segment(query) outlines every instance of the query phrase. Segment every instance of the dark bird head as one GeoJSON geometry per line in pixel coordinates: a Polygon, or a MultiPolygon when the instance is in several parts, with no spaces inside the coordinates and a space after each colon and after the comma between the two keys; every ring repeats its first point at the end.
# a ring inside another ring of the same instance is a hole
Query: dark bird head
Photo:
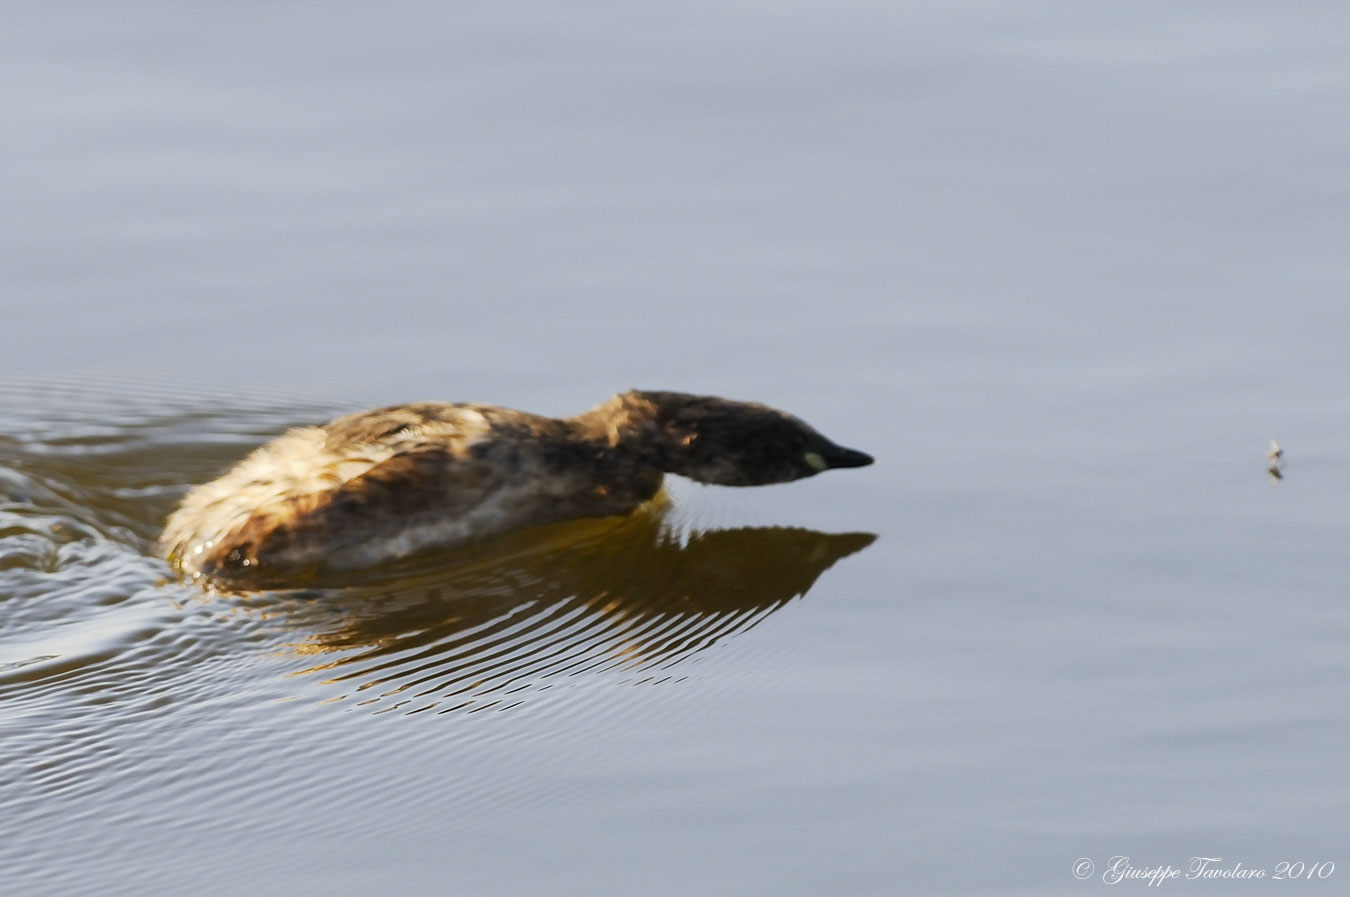
{"type": "Polygon", "coordinates": [[[705,483],[732,486],[750,486],[787,482],[809,477],[830,469],[867,466],[874,458],[862,452],[839,446],[796,417],[765,405],[678,393],[635,391],[628,396],[651,404],[661,441],[660,459],[664,470],[705,483]]]}

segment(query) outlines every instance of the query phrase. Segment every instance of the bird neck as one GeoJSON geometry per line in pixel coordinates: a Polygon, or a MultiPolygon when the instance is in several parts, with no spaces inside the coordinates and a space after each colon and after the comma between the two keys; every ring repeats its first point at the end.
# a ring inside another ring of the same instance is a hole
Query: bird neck
{"type": "Polygon", "coordinates": [[[588,411],[564,420],[575,439],[606,451],[628,463],[646,465],[663,472],[680,473],[679,457],[663,419],[662,408],[650,395],[635,390],[614,396],[588,411]]]}

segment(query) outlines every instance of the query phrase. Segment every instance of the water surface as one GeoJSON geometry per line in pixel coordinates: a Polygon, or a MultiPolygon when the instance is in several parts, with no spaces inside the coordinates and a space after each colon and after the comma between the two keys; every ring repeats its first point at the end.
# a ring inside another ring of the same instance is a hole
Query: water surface
{"type": "Polygon", "coordinates": [[[1350,233],[1350,18],[1342,4],[1062,3],[642,5],[260,5],[216,15],[191,5],[31,5],[10,15],[0,37],[0,164],[0,346],[0,874],[16,894],[570,894],[1075,894],[1102,890],[1101,865],[1117,854],[1154,866],[1205,854],[1273,871],[1279,861],[1342,863],[1328,881],[1174,882],[1177,890],[1340,893],[1347,840],[1347,537],[1350,233]],[[288,426],[384,403],[439,398],[570,415],[628,387],[715,393],[780,405],[879,462],[768,490],[725,490],[672,482],[668,503],[629,520],[587,524],[305,593],[218,594],[175,583],[148,547],[177,496],[288,426]],[[1263,453],[1273,436],[1286,448],[1285,480],[1272,484],[1263,453]],[[1089,881],[1072,877],[1078,857],[1098,864],[1089,881]]]}

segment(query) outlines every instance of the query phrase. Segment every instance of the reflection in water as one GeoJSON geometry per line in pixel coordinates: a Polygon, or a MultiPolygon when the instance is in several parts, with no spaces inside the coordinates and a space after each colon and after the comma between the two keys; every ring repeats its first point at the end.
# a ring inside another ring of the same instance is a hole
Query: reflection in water
{"type": "Polygon", "coordinates": [[[310,633],[289,648],[322,659],[299,674],[323,674],[327,683],[350,683],[360,704],[404,712],[503,709],[522,703],[525,693],[563,683],[568,676],[614,669],[642,675],[639,681],[663,678],[661,672],[735,633],[746,630],[813,586],[817,578],[838,560],[869,545],[876,536],[866,533],[830,534],[790,528],[742,528],[681,535],[663,524],[665,508],[656,506],[623,519],[560,524],[481,547],[436,556],[437,571],[408,575],[391,585],[266,595],[266,613],[290,629],[310,633]]]}
{"type": "MultiPolygon", "coordinates": [[[[200,854],[180,861],[171,849],[150,868],[109,831],[109,820],[134,820],[136,831],[200,833],[203,844],[251,831],[259,845],[366,844],[417,829],[442,840],[448,817],[511,832],[540,807],[540,791],[566,795],[580,773],[609,768],[609,751],[641,743],[647,723],[670,713],[661,700],[615,701],[615,697],[659,698],[654,690],[615,689],[625,682],[683,674],[699,651],[752,625],[809,588],[833,562],[871,543],[872,535],[828,535],[784,529],[732,530],[682,537],[663,508],[646,509],[631,519],[582,521],[442,554],[299,591],[214,595],[178,583],[149,547],[189,483],[204,482],[295,421],[330,419],[336,409],[151,392],[8,391],[0,382],[0,738],[0,799],[6,822],[0,855],[7,893],[82,893],[183,891],[199,878],[200,854]],[[427,740],[367,722],[431,708],[455,731],[427,740]],[[568,743],[587,752],[558,773],[556,746],[568,743]],[[529,713],[498,714],[526,699],[529,713]],[[313,707],[314,699],[339,699],[335,706],[313,707]]],[[[748,672],[732,661],[717,679],[734,687],[748,672]]],[[[752,657],[748,671],[771,676],[775,667],[752,657]]]]}
{"type": "Polygon", "coordinates": [[[322,687],[323,697],[387,711],[507,708],[544,689],[583,683],[582,674],[613,670],[630,681],[658,680],[702,650],[747,628],[809,589],[832,563],[871,544],[872,534],[828,534],[790,528],[749,528],[688,532],[671,521],[668,503],[655,501],[630,517],[574,521],[514,534],[484,545],[462,547],[295,590],[258,592],[215,600],[173,587],[162,564],[145,553],[188,482],[205,481],[262,439],[297,419],[321,419],[331,413],[286,407],[215,414],[194,411],[198,396],[180,406],[162,396],[150,396],[148,410],[91,400],[87,409],[66,395],[45,395],[0,404],[0,600],[6,623],[0,646],[0,679],[22,689],[35,708],[70,698],[65,678],[106,676],[148,692],[171,693],[185,707],[195,688],[232,693],[259,676],[303,666],[299,681],[322,687]],[[66,409],[8,420],[5,412],[33,407],[66,409]],[[217,665],[212,676],[199,676],[207,662],[217,665]]]}

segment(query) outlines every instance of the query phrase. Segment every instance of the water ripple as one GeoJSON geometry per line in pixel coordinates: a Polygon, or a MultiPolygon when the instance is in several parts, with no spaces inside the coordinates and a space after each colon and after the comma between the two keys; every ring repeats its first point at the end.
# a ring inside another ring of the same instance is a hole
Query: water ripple
{"type": "Polygon", "coordinates": [[[766,527],[719,530],[675,537],[664,525],[661,505],[620,521],[607,521],[598,533],[594,525],[565,524],[494,544],[486,558],[483,547],[436,557],[436,572],[391,583],[275,598],[267,607],[279,624],[294,631],[287,649],[312,661],[297,674],[318,677],[323,685],[344,688],[333,699],[352,699],[365,708],[389,701],[410,712],[434,709],[477,709],[510,693],[518,706],[527,694],[569,677],[612,671],[627,674],[670,668],[754,625],[808,589],[838,559],[865,548],[875,537],[859,533],[833,535],[798,529],[766,527]]]}
{"type": "MultiPolygon", "coordinates": [[[[47,874],[63,866],[61,847],[73,824],[121,834],[131,858],[138,818],[125,807],[171,816],[183,829],[274,826],[280,835],[290,818],[320,829],[339,810],[357,814],[370,792],[362,771],[372,735],[338,737],[359,720],[442,719],[449,735],[502,748],[547,736],[547,727],[513,724],[543,717],[612,721],[625,689],[667,686],[689,678],[700,655],[739,636],[807,592],[830,565],[870,544],[870,533],[831,534],[781,527],[703,529],[676,518],[669,504],[655,504],[630,518],[560,524],[299,591],[230,594],[179,584],[149,549],[165,517],[190,484],[207,480],[258,443],[296,421],[321,420],[334,410],[301,403],[233,402],[142,390],[126,400],[59,385],[0,388],[0,716],[0,789],[12,835],[0,841],[0,865],[25,880],[78,885],[79,872],[47,874]],[[314,755],[345,782],[346,791],[313,794],[308,757],[314,755]],[[260,780],[253,772],[260,754],[292,771],[293,782],[260,780]],[[206,809],[242,803],[259,811],[220,819],[206,809]],[[284,796],[289,812],[268,823],[260,811],[284,796]]],[[[466,774],[455,789],[467,807],[502,798],[466,774]]],[[[419,779],[412,775],[392,782],[407,807],[424,798],[419,779]]],[[[108,856],[127,883],[145,879],[130,864],[108,856]]]]}

